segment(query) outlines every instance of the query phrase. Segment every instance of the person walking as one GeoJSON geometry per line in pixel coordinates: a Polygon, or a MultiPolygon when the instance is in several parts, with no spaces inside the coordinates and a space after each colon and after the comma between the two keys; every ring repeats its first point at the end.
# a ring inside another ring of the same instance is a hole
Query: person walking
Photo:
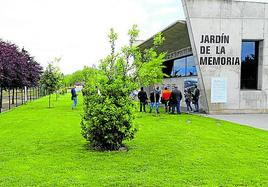
{"type": "Polygon", "coordinates": [[[75,109],[77,105],[78,100],[77,97],[76,89],[76,85],[74,85],[74,86],[71,90],[71,96],[72,94],[71,99],[73,100],[73,104],[72,109],[75,109]]]}
{"type": "Polygon", "coordinates": [[[195,107],[195,111],[193,112],[199,112],[199,103],[200,91],[197,86],[196,84],[195,87],[195,88],[193,92],[193,103],[195,107]]]}
{"type": "Polygon", "coordinates": [[[170,112],[169,102],[170,102],[171,91],[166,87],[165,87],[164,91],[163,91],[161,100],[162,104],[166,105],[165,106],[165,110],[166,112],[170,112]]]}
{"type": "Polygon", "coordinates": [[[150,103],[151,101],[150,106],[150,113],[151,113],[155,105],[156,110],[156,113],[160,113],[159,112],[160,98],[161,92],[159,88],[158,86],[155,90],[150,93],[150,103]]]}
{"type": "Polygon", "coordinates": [[[145,92],[143,87],[141,87],[141,89],[138,93],[138,98],[140,101],[140,112],[142,112],[142,108],[145,113],[146,111],[146,107],[145,107],[148,97],[147,98],[147,93],[145,92]]]}
{"type": "Polygon", "coordinates": [[[180,107],[180,103],[182,98],[182,94],[180,90],[179,91],[177,86],[174,86],[176,87],[172,90],[171,94],[172,110],[172,114],[176,113],[175,112],[175,107],[177,111],[177,114],[181,114],[180,107]]]}
{"type": "Polygon", "coordinates": [[[186,106],[187,106],[187,112],[189,115],[190,111],[192,111],[191,103],[192,99],[192,94],[190,90],[191,89],[185,89],[184,93],[186,106]]]}

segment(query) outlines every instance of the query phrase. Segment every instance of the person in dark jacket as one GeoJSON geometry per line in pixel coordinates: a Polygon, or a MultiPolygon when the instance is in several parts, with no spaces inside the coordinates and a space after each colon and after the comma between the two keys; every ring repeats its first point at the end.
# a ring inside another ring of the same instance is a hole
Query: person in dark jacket
{"type": "Polygon", "coordinates": [[[71,96],[72,94],[71,99],[73,100],[73,104],[72,109],[75,109],[77,105],[78,100],[77,97],[76,89],[74,88],[76,88],[75,84],[74,86],[71,90],[71,96]]]}
{"type": "Polygon", "coordinates": [[[147,102],[148,96],[147,98],[147,93],[145,92],[143,87],[141,87],[141,89],[138,94],[138,98],[140,101],[140,112],[142,112],[142,107],[143,109],[143,111],[146,112],[146,110],[145,106],[147,102]]]}
{"type": "Polygon", "coordinates": [[[192,94],[190,89],[185,89],[184,95],[185,97],[185,101],[187,108],[187,112],[189,115],[190,111],[192,111],[191,103],[192,99],[192,94]]]}
{"type": "Polygon", "coordinates": [[[161,92],[158,86],[155,90],[150,93],[150,103],[151,101],[150,106],[150,113],[151,113],[154,106],[156,107],[156,113],[160,113],[159,112],[160,98],[161,92]]]}
{"type": "Polygon", "coordinates": [[[193,92],[193,103],[195,107],[195,111],[193,112],[199,112],[199,103],[200,91],[197,86],[196,84],[195,87],[195,88],[193,92]]]}
{"type": "Polygon", "coordinates": [[[181,114],[180,107],[180,103],[182,98],[182,94],[180,90],[178,90],[178,87],[174,86],[176,87],[172,90],[171,94],[171,98],[170,98],[172,106],[172,114],[176,113],[175,112],[175,107],[177,111],[177,114],[181,114]]]}

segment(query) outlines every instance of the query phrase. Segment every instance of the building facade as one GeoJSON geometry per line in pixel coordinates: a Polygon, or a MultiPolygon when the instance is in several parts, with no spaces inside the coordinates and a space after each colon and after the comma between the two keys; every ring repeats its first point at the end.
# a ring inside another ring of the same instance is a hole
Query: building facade
{"type": "MultiPolygon", "coordinates": [[[[164,30],[163,33],[167,40],[163,47],[163,51],[167,51],[167,57],[164,63],[166,67],[163,71],[170,77],[164,79],[163,86],[169,86],[176,85],[182,90],[191,85],[197,83],[201,91],[201,98],[200,96],[201,108],[207,113],[215,114],[232,113],[268,113],[268,3],[240,1],[238,0],[183,0],[184,10],[187,22],[179,21],[164,30]]],[[[152,39],[149,39],[140,45],[141,48],[146,48],[152,39]]]]}

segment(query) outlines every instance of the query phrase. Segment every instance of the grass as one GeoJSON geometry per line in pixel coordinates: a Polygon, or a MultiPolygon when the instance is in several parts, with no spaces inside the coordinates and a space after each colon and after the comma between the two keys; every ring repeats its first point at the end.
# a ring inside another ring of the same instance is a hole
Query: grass
{"type": "Polygon", "coordinates": [[[80,121],[82,110],[81,102],[76,110],[71,111],[71,101],[69,96],[64,96],[54,103],[54,108],[47,109],[47,98],[40,99],[12,111],[0,114],[0,186],[268,186],[268,132],[217,120],[191,115],[171,115],[161,114],[157,117],[153,114],[137,114],[136,123],[139,130],[134,141],[126,142],[129,152],[95,152],[87,149],[86,143],[80,134],[80,121]]]}

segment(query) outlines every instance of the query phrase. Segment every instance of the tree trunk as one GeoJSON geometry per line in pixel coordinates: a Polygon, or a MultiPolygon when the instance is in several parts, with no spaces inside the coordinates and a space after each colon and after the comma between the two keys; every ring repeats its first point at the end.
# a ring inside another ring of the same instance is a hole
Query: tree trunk
{"type": "Polygon", "coordinates": [[[51,108],[51,94],[49,94],[49,108],[51,108]]]}
{"type": "Polygon", "coordinates": [[[13,106],[15,102],[14,101],[15,92],[14,94],[15,91],[13,87],[12,92],[12,104],[13,106]]]}
{"type": "Polygon", "coordinates": [[[38,99],[38,87],[36,87],[36,99],[38,99]]]}
{"type": "Polygon", "coordinates": [[[24,97],[23,91],[24,91],[22,87],[21,90],[21,97],[22,103],[21,101],[22,105],[24,104],[24,100],[23,95],[24,97]]]}
{"type": "Polygon", "coordinates": [[[16,108],[18,106],[17,101],[17,95],[18,97],[17,92],[17,87],[16,89],[16,108]]]}
{"type": "Polygon", "coordinates": [[[11,103],[10,96],[10,87],[8,90],[9,100],[9,111],[11,109],[11,105],[10,104],[11,104],[10,101],[11,103]]]}
{"type": "Polygon", "coordinates": [[[28,103],[29,97],[29,90],[27,86],[26,88],[26,92],[25,90],[26,96],[27,99],[26,100],[28,103]]]}
{"type": "Polygon", "coordinates": [[[30,96],[29,94],[30,100],[31,101],[32,100],[31,93],[31,88],[29,88],[30,96]]]}
{"type": "Polygon", "coordinates": [[[155,112],[157,116],[158,114],[156,108],[157,103],[156,98],[156,88],[154,86],[154,92],[155,106],[155,112]]]}

